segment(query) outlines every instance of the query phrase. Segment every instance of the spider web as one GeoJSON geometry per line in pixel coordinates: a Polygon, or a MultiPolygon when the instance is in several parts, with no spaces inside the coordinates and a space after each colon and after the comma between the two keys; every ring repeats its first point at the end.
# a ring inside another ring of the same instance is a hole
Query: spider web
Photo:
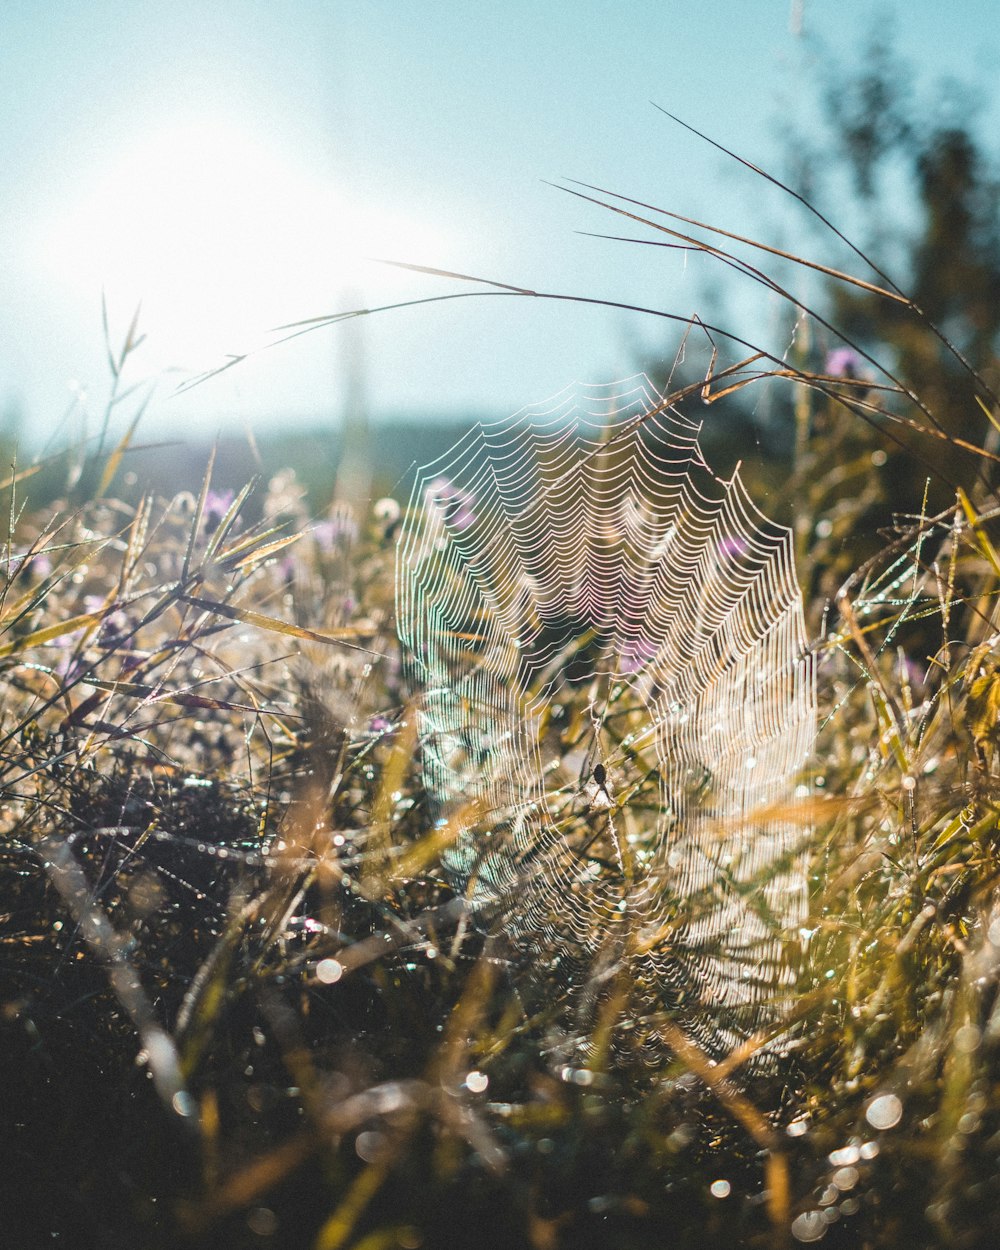
{"type": "Polygon", "coordinates": [[[794,974],[787,941],[805,915],[804,828],[786,810],[814,738],[817,707],[789,532],[758,513],[739,479],[719,480],[701,457],[697,425],[671,409],[642,374],[615,385],[574,387],[509,419],[476,427],[418,475],[397,549],[397,625],[421,699],[418,712],[425,783],[444,823],[458,829],[445,866],[483,921],[498,927],[528,960],[579,984],[597,968],[629,968],[643,994],[677,1012],[711,1053],[725,1053],[755,1029],[779,1020],[794,974]]]}

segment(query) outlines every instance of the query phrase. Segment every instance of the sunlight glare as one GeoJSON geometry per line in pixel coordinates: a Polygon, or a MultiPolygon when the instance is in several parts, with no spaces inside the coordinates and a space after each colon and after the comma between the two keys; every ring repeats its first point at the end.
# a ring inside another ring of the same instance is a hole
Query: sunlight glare
{"type": "Polygon", "coordinates": [[[365,259],[374,256],[423,258],[437,250],[432,232],[412,220],[372,205],[348,205],[327,176],[314,173],[237,128],[200,122],[166,126],[116,158],[46,231],[45,252],[61,283],[96,306],[103,289],[116,322],[126,322],[141,299],[147,368],[199,368],[221,353],[247,350],[277,324],[340,309],[385,281],[386,272],[365,259]]]}

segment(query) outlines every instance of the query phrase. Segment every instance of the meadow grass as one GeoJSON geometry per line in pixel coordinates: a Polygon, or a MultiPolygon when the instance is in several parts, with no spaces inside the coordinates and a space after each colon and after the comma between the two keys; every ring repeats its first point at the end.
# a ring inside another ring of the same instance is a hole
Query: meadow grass
{"type": "Polygon", "coordinates": [[[831,1244],[984,1244],[995,1219],[1000,911],[996,905],[996,663],[997,515],[970,503],[912,526],[839,604],[839,624],[817,643],[823,717],[815,796],[796,818],[812,829],[812,913],[787,1062],[778,1079],[736,1080],[759,1039],[721,1066],[627,991],[602,996],[583,1019],[556,984],[530,984],[490,953],[450,887],[416,763],[409,690],[402,689],[391,613],[393,526],[365,515],[358,534],[310,531],[289,477],[265,495],[262,523],[242,527],[238,500],[201,497],[132,506],[104,497],[68,513],[21,517],[10,550],[3,602],[4,1047],[12,1066],[7,1180],[27,1246],[58,1230],[72,1244],[462,1245],[488,1211],[487,1245],[593,1245],[776,1244],[822,1236],[831,1244]],[[674,1052],[653,1069],[638,1055],[642,1031],[657,1030],[674,1052]],[[586,1063],[560,1063],[570,1035],[592,1040],[586,1063]]]}
{"type": "MultiPolygon", "coordinates": [[[[3,935],[0,1027],[7,1072],[5,1222],[22,1246],[466,1247],[832,1246],[987,1246],[1000,1239],[1000,905],[997,900],[1000,523],[988,441],[940,432],[898,379],[860,378],[755,352],[672,395],[678,404],[776,377],[799,388],[798,442],[788,490],[819,682],[821,721],[809,796],[789,811],[810,845],[810,909],[781,1062],[755,1077],[753,1059],[772,1038],[752,1037],[721,1062],[704,1054],[670,1011],[618,976],[571,995],[551,968],[531,969],[479,928],[441,861],[454,831],[440,827],[421,783],[413,692],[403,676],[393,620],[395,515],[391,505],[332,510],[314,524],[291,471],[231,497],[213,492],[211,465],[199,490],[170,499],[115,497],[126,444],[92,461],[74,496],[42,512],[18,506],[22,482],[9,480],[10,522],[0,600],[3,935]],[[963,486],[932,516],[923,497],[876,535],[886,454],[927,456],[939,442],[972,466],[963,486]]],[[[997,412],[984,389],[985,413],[969,414],[989,433],[997,412]]]]}

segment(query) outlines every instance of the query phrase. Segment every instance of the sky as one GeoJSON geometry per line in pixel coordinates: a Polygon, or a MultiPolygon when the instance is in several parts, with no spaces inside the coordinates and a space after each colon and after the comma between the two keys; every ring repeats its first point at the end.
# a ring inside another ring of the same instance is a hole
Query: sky
{"type": "MultiPolygon", "coordinates": [[[[782,124],[809,130],[822,64],[832,56],[856,60],[876,21],[890,24],[897,49],[922,83],[951,75],[977,87],[993,82],[1000,57],[995,0],[868,2],[860,0],[563,0],[506,0],[503,5],[461,0],[3,0],[0,20],[0,415],[19,413],[25,438],[75,437],[99,424],[111,384],[101,304],[113,349],[120,349],[138,303],[145,340],[129,361],[118,391],[139,382],[156,388],[144,428],[197,432],[337,421],[360,384],[372,415],[502,416],[578,382],[608,381],[675,354],[678,330],[649,316],[577,304],[483,296],[398,310],[272,345],[274,327],[343,310],[484,288],[391,268],[371,258],[400,260],[543,290],[692,313],[706,302],[706,260],[587,237],[586,231],[621,230],[615,218],[549,184],[574,177],[751,235],[791,229],[781,197],[654,109],[659,104],[761,165],[780,168],[782,124]],[[186,382],[239,352],[246,360],[192,389],[186,382]]],[[[736,329],[762,335],[780,318],[734,291],[727,293],[736,329]]],[[[995,130],[1000,116],[993,98],[982,119],[995,130]]],[[[115,420],[126,421],[134,396],[117,405],[115,420]]]]}

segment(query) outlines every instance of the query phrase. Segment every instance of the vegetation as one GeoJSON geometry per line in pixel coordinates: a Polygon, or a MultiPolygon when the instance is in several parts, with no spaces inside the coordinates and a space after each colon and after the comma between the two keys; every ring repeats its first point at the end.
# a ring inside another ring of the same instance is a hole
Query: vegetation
{"type": "MultiPolygon", "coordinates": [[[[811,908],[785,1056],[776,1074],[747,1077],[764,1035],[714,1064],[675,1022],[619,981],[603,982],[583,1003],[543,970],[530,978],[474,926],[440,861],[449,844],[421,787],[412,691],[402,673],[392,616],[397,505],[389,499],[352,511],[335,502],[312,522],[299,479],[282,471],[235,494],[214,490],[211,464],[198,492],[134,498],[124,486],[125,445],[91,462],[51,507],[19,506],[33,469],[14,468],[6,483],[10,522],[0,600],[0,868],[5,912],[0,970],[0,1037],[8,1077],[4,1103],[4,1224],[21,1246],[467,1247],[788,1246],[983,1246],[1000,1240],[1000,502],[991,484],[1000,406],[988,383],[995,337],[964,344],[979,373],[942,341],[922,307],[876,277],[829,276],[842,300],[821,322],[868,318],[849,355],[832,362],[818,334],[790,361],[754,352],[714,371],[705,396],[777,380],[794,387],[795,454],[788,485],[824,712],[810,794],[791,814],[811,837],[811,908]],[[933,509],[921,489],[873,543],[852,538],[896,487],[882,472],[891,453],[940,470],[933,509]],[[904,353],[875,374],[884,307],[906,327],[884,342],[945,361],[962,386],[917,390],[904,353]],[[646,1062],[651,1036],[665,1045],[659,1064],[646,1062]]],[[[676,403],[699,401],[702,381],[679,388],[676,403]]],[[[663,217],[628,207],[658,230],[663,217]]]]}

